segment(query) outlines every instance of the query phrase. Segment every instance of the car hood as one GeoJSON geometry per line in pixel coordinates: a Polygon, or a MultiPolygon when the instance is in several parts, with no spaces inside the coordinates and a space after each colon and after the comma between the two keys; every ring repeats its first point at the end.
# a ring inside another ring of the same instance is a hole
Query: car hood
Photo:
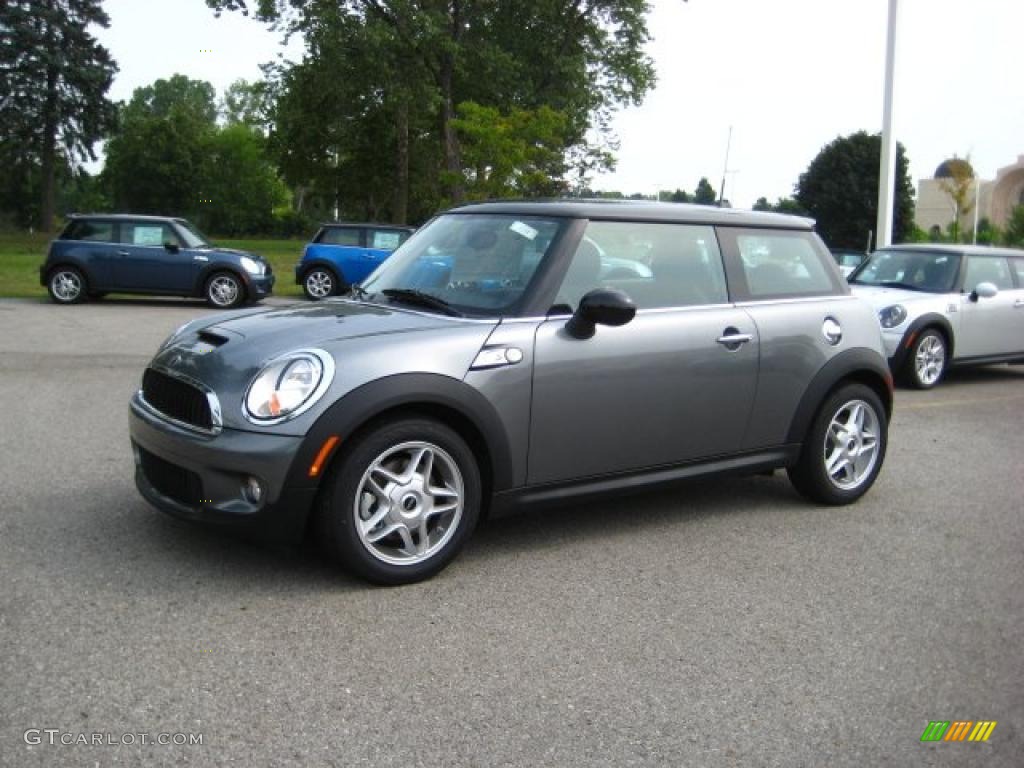
{"type": "Polygon", "coordinates": [[[342,300],[308,304],[298,304],[283,308],[246,310],[234,313],[230,317],[214,316],[212,322],[199,324],[177,338],[174,342],[194,343],[200,334],[220,350],[233,340],[247,340],[246,347],[265,359],[293,349],[324,344],[347,339],[410,332],[453,325],[458,321],[447,317],[374,304],[342,300]]]}
{"type": "MultiPolygon", "coordinates": [[[[412,372],[437,373],[461,379],[498,321],[468,320],[349,300],[334,300],[313,304],[298,304],[278,309],[240,311],[228,317],[217,315],[187,325],[159,350],[150,365],[191,381],[215,392],[221,400],[225,427],[257,429],[242,417],[242,401],[249,382],[271,359],[295,350],[317,348],[333,357],[338,370],[324,404],[363,384],[385,376],[412,372]]],[[[304,434],[322,405],[273,430],[279,433],[304,434]]]]}
{"type": "Polygon", "coordinates": [[[854,295],[866,300],[878,309],[897,304],[935,302],[942,295],[884,286],[873,286],[853,284],[850,287],[854,295]]]}

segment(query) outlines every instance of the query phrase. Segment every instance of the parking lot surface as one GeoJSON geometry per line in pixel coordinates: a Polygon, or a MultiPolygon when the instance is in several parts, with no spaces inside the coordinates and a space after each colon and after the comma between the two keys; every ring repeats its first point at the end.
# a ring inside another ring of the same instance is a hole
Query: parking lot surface
{"type": "Polygon", "coordinates": [[[711,766],[1022,765],[1024,740],[1024,366],[956,372],[930,393],[898,390],[888,458],[877,485],[858,505],[817,508],[795,496],[783,474],[695,483],[673,491],[508,517],[482,526],[455,564],[428,583],[393,589],[372,588],[337,571],[310,545],[289,553],[252,545],[171,519],[145,505],[135,490],[127,429],[128,400],[157,344],[180,323],[209,310],[196,302],[112,300],[70,308],[14,299],[0,302],[0,762],[10,766],[102,765],[711,766]],[[921,733],[931,720],[997,720],[988,743],[922,743],[921,733]],[[201,734],[202,745],[144,744],[161,734],[201,734]]]}

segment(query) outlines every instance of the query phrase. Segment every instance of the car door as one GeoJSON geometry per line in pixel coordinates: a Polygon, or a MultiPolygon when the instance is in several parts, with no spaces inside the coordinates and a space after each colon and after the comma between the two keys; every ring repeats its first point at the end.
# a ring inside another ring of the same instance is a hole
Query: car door
{"type": "Polygon", "coordinates": [[[184,248],[181,239],[173,228],[166,222],[142,220],[130,220],[121,223],[120,246],[115,273],[119,288],[131,291],[146,291],[187,294],[191,293],[200,264],[194,258],[194,254],[184,248]]]}
{"type": "Polygon", "coordinates": [[[373,270],[382,263],[409,237],[407,231],[388,228],[379,228],[375,227],[366,229],[366,252],[367,258],[372,264],[373,270]]]}
{"type": "Polygon", "coordinates": [[[674,464],[731,453],[741,446],[756,388],[758,361],[758,337],[749,315],[729,303],[723,269],[713,229],[705,226],[591,221],[561,282],[553,312],[565,311],[540,323],[535,335],[528,483],[556,482],[674,464]],[[592,338],[578,340],[565,330],[568,315],[587,291],[599,287],[618,288],[632,297],[639,310],[632,321],[621,327],[598,326],[592,338]],[[651,263],[651,275],[601,280],[602,258],[642,259],[651,263]],[[637,249],[638,238],[645,241],[643,250],[637,249]]]}
{"type": "Polygon", "coordinates": [[[1014,300],[1013,304],[1014,312],[1013,331],[1016,342],[1014,351],[1024,352],[1024,256],[1010,258],[1010,263],[1015,279],[1014,300]]]}
{"type": "Polygon", "coordinates": [[[825,246],[813,232],[802,230],[766,230],[720,227],[718,231],[727,267],[731,289],[738,305],[752,317],[760,342],[760,362],[757,392],[743,446],[747,451],[785,444],[797,410],[810,381],[832,356],[845,347],[830,345],[824,335],[828,320],[837,325],[847,344],[856,344],[858,339],[852,338],[853,329],[863,326],[863,306],[853,297],[825,246]]]}
{"type": "Polygon", "coordinates": [[[1024,310],[1014,305],[1023,297],[1016,290],[1008,258],[1001,256],[967,254],[961,297],[961,326],[955,349],[956,359],[1004,355],[1020,351],[1023,346],[1018,317],[1024,310]],[[981,297],[972,293],[978,284],[984,282],[993,283],[999,292],[993,297],[981,297]]]}
{"type": "Polygon", "coordinates": [[[61,237],[61,241],[74,241],[69,251],[76,256],[86,268],[90,291],[106,290],[112,287],[118,247],[117,226],[114,221],[102,219],[79,219],[72,222],[61,237]]]}

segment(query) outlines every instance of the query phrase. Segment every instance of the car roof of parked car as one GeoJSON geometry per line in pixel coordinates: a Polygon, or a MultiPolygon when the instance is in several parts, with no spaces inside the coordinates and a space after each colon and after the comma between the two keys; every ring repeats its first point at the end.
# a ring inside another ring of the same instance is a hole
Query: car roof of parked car
{"type": "Polygon", "coordinates": [[[163,216],[148,214],[114,213],[71,213],[67,215],[67,219],[88,219],[93,218],[98,219],[129,220],[157,221],[161,222],[172,221],[188,221],[182,217],[172,216],[163,216]]]}
{"type": "Polygon", "coordinates": [[[515,200],[472,203],[451,209],[446,213],[484,213],[562,217],[640,222],[683,223],[761,228],[811,230],[815,222],[811,219],[790,215],[694,204],[624,200],[553,199],[549,200],[515,200]]]}
{"type": "Polygon", "coordinates": [[[978,245],[962,244],[926,243],[909,243],[888,246],[877,249],[886,251],[899,250],[946,253],[959,255],[963,254],[979,256],[1006,256],[1019,257],[1024,256],[1024,250],[978,245]]]}
{"type": "Polygon", "coordinates": [[[320,225],[323,228],[343,228],[370,227],[413,232],[415,227],[404,225],[385,223],[363,222],[325,222],[320,225]]]}

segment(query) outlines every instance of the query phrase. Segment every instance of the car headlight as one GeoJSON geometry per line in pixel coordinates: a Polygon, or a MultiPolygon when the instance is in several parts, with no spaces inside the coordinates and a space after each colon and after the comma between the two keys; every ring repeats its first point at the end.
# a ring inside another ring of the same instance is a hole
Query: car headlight
{"type": "Polygon", "coordinates": [[[247,256],[242,256],[240,259],[241,266],[250,274],[257,276],[263,275],[265,271],[265,265],[247,256]]]}
{"type": "Polygon", "coordinates": [[[271,424],[295,417],[310,408],[324,393],[333,379],[334,369],[333,359],[323,350],[297,350],[270,361],[257,375],[250,384],[247,390],[244,403],[245,414],[250,421],[259,424],[271,424]]]}
{"type": "Polygon", "coordinates": [[[907,309],[903,306],[898,304],[881,309],[878,313],[880,323],[883,328],[895,328],[904,322],[907,317],[907,309]]]}

